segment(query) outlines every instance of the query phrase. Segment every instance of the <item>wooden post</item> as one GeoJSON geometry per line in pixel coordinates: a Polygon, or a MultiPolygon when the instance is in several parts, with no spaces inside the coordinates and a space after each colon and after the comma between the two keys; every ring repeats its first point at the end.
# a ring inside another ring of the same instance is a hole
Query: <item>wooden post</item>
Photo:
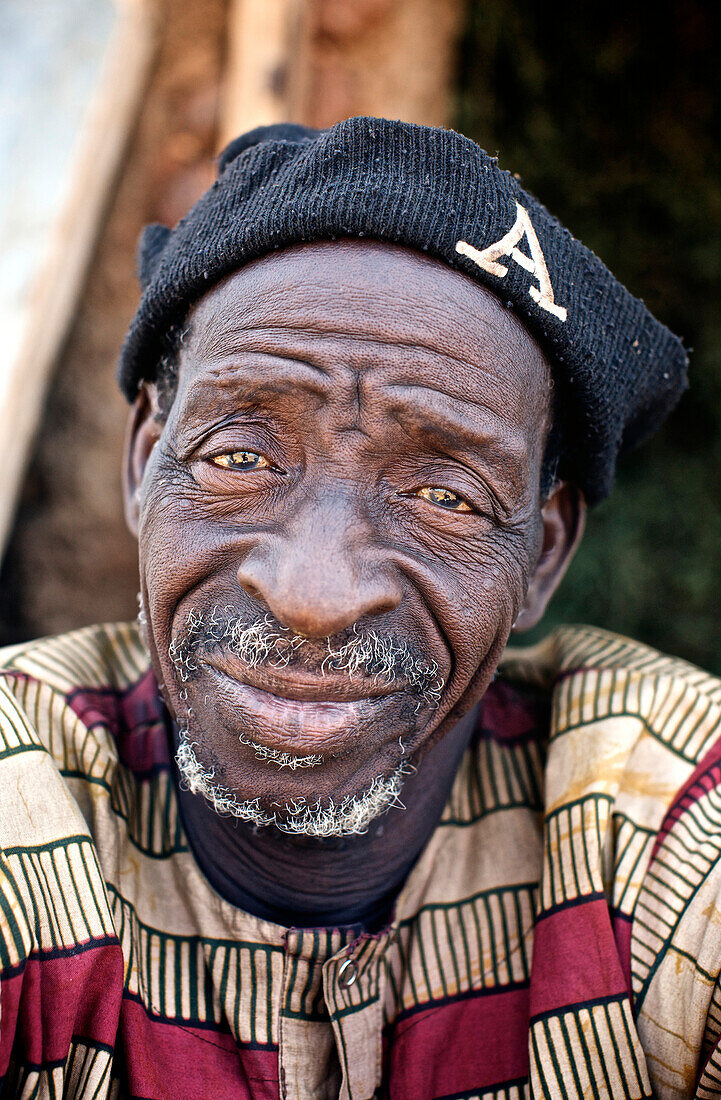
{"type": "Polygon", "coordinates": [[[382,116],[431,125],[446,125],[450,122],[451,102],[450,94],[456,44],[465,0],[312,0],[313,18],[310,75],[304,113],[310,125],[325,127],[341,118],[357,115],[382,116]]]}
{"type": "Polygon", "coordinates": [[[24,337],[16,358],[0,371],[0,518],[0,557],[4,549],[34,437],[41,415],[49,376],[68,332],[96,238],[97,231],[140,98],[151,55],[153,38],[149,12],[143,0],[123,0],[116,32],[108,52],[106,66],[81,140],[68,201],[49,241],[44,265],[33,283],[24,337]]]}
{"type": "MultiPolygon", "coordinates": [[[[130,0],[138,14],[153,20],[152,55],[144,54],[147,74],[136,88],[137,121],[122,111],[121,90],[132,84],[148,38],[140,30],[120,42],[112,72],[119,115],[107,114],[96,139],[113,149],[117,128],[130,139],[118,149],[119,171],[108,179],[90,258],[90,269],[74,297],[72,322],[55,367],[39,430],[31,443],[31,467],[6,550],[0,595],[0,630],[4,641],[60,632],[85,623],[133,617],[137,609],[137,549],[124,524],[119,475],[127,406],[118,389],[115,374],[118,350],[139,298],[134,256],[139,233],[145,222],[174,223],[213,180],[222,66],[226,56],[227,0],[130,0]]],[[[16,399],[21,412],[28,381],[16,374],[16,399]]],[[[68,268],[56,272],[55,293],[65,295],[68,268]]],[[[18,435],[4,436],[0,445],[14,448],[18,435]]],[[[52,299],[46,317],[49,328],[54,304],[52,299]]],[[[46,371],[37,398],[42,400],[46,371]]]]}
{"type": "Polygon", "coordinates": [[[222,143],[256,125],[288,120],[323,127],[350,116],[363,114],[397,118],[432,125],[448,125],[451,107],[450,94],[455,48],[466,0],[231,0],[225,105],[221,136],[222,143]]]}
{"type": "Polygon", "coordinates": [[[303,0],[231,0],[228,22],[228,57],[225,76],[224,107],[219,137],[221,147],[234,137],[258,125],[298,119],[291,102],[296,98],[300,71],[307,59],[308,4],[303,0]]]}

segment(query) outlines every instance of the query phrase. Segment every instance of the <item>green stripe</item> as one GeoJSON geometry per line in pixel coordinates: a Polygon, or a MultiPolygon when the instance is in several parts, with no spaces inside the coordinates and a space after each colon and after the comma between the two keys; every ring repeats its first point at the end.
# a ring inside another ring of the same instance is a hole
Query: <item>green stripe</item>
{"type": "MultiPolygon", "coordinates": [[[[0,888],[0,908],[3,918],[2,926],[3,934],[0,938],[0,961],[5,969],[13,964],[6,943],[5,929],[9,932],[18,958],[21,963],[26,957],[26,950],[20,928],[14,914],[13,909],[4,889],[0,888]]],[[[3,878],[14,895],[20,909],[27,920],[22,899],[19,893],[16,882],[9,868],[2,868],[3,878]]]]}
{"type": "Polygon", "coordinates": [[[539,1026],[537,1023],[531,1028],[530,1037],[530,1043],[538,1073],[538,1076],[545,1100],[558,1100],[558,1098],[553,1096],[549,1089],[538,1043],[537,1034],[539,1026]]]}

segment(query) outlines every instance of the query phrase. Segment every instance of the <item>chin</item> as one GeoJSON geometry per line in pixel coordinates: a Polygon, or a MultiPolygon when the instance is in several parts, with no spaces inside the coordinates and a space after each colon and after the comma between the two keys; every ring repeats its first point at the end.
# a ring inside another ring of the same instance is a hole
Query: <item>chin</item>
{"type": "Polygon", "coordinates": [[[235,780],[228,778],[228,772],[236,772],[237,766],[229,768],[213,751],[196,739],[189,729],[179,729],[176,759],[182,785],[193,794],[204,799],[216,813],[246,822],[256,827],[274,828],[282,833],[321,839],[364,835],[373,822],[394,806],[401,806],[400,795],[405,778],[413,769],[409,761],[403,758],[381,770],[377,761],[359,770],[352,781],[335,774],[340,770],[336,757],[326,761],[318,755],[302,757],[289,755],[288,759],[265,755],[258,745],[239,743],[254,753],[255,761],[246,768],[241,768],[235,780]],[[373,777],[364,781],[362,772],[373,777]]]}
{"type": "Polygon", "coordinates": [[[402,690],[377,696],[341,701],[337,699],[305,700],[285,698],[220,675],[212,671],[185,686],[177,715],[177,724],[198,747],[202,758],[228,788],[242,793],[243,798],[262,796],[264,800],[333,798],[343,799],[370,785],[377,776],[387,775],[410,761],[429,735],[434,710],[424,714],[402,690]]]}

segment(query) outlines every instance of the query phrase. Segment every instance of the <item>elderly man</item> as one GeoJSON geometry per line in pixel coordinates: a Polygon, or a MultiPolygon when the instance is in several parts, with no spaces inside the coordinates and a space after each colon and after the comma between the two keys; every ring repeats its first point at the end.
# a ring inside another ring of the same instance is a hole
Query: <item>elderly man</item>
{"type": "Polygon", "coordinates": [[[585,507],[608,495],[617,456],[656,429],[685,388],[684,349],[530,194],[473,143],[455,133],[362,117],[319,133],[290,125],[252,132],[225,150],[216,184],[176,228],[148,227],[139,249],[144,295],[121,354],[120,382],[132,405],[124,470],[128,521],[140,543],[140,624],[97,627],[4,651],[1,682],[0,1067],[6,1097],[321,1098],[720,1097],[721,683],[684,663],[593,628],[563,628],[534,649],[505,649],[510,636],[538,622],[581,537],[585,507]]]}

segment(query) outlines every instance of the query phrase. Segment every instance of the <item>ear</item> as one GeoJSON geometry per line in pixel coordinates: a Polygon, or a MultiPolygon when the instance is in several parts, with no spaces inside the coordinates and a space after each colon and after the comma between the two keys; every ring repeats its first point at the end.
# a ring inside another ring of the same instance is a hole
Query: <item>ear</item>
{"type": "Polygon", "coordinates": [[[138,532],[140,489],[148,460],[162,432],[162,425],[158,419],[158,406],[155,386],[143,384],[130,411],[125,434],[122,475],[122,486],[126,523],[132,535],[137,538],[138,532]]]}
{"type": "Polygon", "coordinates": [[[540,555],[521,610],[514,625],[514,632],[519,633],[530,629],[540,621],[548,603],[564,575],[580,542],[585,525],[586,503],[580,490],[566,482],[562,482],[553,489],[541,510],[543,529],[543,541],[540,555]]]}

